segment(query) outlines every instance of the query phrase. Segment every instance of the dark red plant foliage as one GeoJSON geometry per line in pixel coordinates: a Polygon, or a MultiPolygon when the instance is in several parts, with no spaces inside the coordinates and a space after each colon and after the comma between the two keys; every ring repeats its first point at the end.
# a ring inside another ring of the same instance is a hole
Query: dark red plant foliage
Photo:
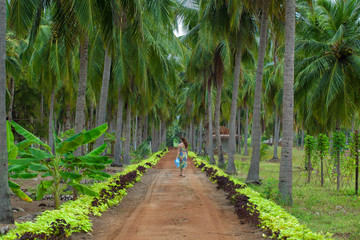
{"type": "Polygon", "coordinates": [[[71,226],[63,219],[56,219],[54,223],[53,221],[50,228],[51,232],[49,235],[44,233],[40,233],[38,234],[29,232],[25,232],[21,237],[17,235],[19,240],[33,240],[37,239],[56,240],[62,240],[69,239],[66,235],[66,231],[64,230],[70,229],[71,226]]]}
{"type": "Polygon", "coordinates": [[[138,166],[137,170],[141,173],[144,174],[145,173],[147,169],[143,166],[138,166]]]}
{"type": "Polygon", "coordinates": [[[139,171],[135,170],[131,172],[130,172],[125,175],[121,175],[117,178],[115,179],[108,185],[109,189],[105,188],[101,189],[99,197],[94,197],[92,202],[92,206],[96,207],[103,204],[107,204],[108,203],[108,199],[114,199],[119,192],[121,190],[127,187],[130,183],[134,183],[136,180],[138,172],[139,171]]]}
{"type": "Polygon", "coordinates": [[[246,195],[238,193],[236,189],[246,188],[246,185],[235,184],[234,182],[227,177],[223,176],[217,176],[217,170],[211,167],[205,167],[205,164],[201,163],[203,164],[198,165],[199,168],[202,167],[208,177],[212,180],[216,180],[217,185],[217,189],[223,189],[227,194],[227,199],[231,199],[234,204],[235,212],[242,222],[247,222],[252,223],[258,225],[260,222],[259,216],[259,212],[256,205],[249,202],[248,199],[249,199],[246,195]]]}

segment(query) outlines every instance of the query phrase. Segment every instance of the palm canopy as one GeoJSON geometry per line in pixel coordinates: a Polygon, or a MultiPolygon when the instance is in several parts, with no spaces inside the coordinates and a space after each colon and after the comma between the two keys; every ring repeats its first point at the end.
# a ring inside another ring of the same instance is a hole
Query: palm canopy
{"type": "Polygon", "coordinates": [[[360,41],[360,26],[359,22],[360,14],[360,6],[359,2],[354,0],[344,1],[334,1],[320,0],[313,2],[313,11],[306,11],[307,7],[300,8],[298,26],[298,32],[296,44],[296,70],[295,99],[298,104],[306,100],[307,94],[311,94],[311,108],[307,117],[308,121],[313,115],[324,128],[334,126],[335,122],[349,124],[355,111],[357,111],[358,99],[356,93],[358,85],[354,83],[359,81],[360,71],[359,45],[360,41]]]}

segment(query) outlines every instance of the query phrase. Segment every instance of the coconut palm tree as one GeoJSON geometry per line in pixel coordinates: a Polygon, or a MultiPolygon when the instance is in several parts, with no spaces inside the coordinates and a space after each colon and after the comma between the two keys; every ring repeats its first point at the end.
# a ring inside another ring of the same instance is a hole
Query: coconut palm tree
{"type": "MultiPolygon", "coordinates": [[[[227,172],[231,174],[235,174],[236,170],[234,162],[234,155],[236,151],[236,141],[235,137],[236,127],[236,120],[238,100],[239,82],[241,67],[241,62],[244,51],[246,56],[250,55],[247,49],[252,47],[254,40],[255,27],[253,22],[252,17],[247,11],[243,12],[242,9],[244,7],[240,6],[234,6],[230,9],[237,9],[233,15],[237,15],[238,22],[229,24],[235,26],[235,30],[230,33],[235,46],[235,61],[233,79],[234,77],[233,84],[232,95],[230,116],[229,129],[230,133],[227,172]]],[[[230,18],[234,20],[234,17],[230,18]]]]}
{"type": "Polygon", "coordinates": [[[258,60],[256,74],[256,82],[254,99],[253,110],[252,138],[252,153],[250,166],[248,174],[246,181],[249,183],[255,183],[259,181],[259,168],[260,156],[261,134],[260,121],[261,103],[262,81],[263,75],[264,61],[266,53],[266,47],[267,43],[268,31],[267,27],[268,21],[269,1],[261,1],[261,15],[260,34],[260,38],[258,56],[258,60]]]}
{"type": "Polygon", "coordinates": [[[293,136],[293,125],[294,103],[294,66],[295,44],[295,9],[296,7],[295,0],[287,0],[285,6],[285,48],[284,71],[283,94],[283,132],[281,158],[280,162],[279,185],[280,192],[285,203],[292,204],[292,158],[293,136]]]}
{"type": "Polygon", "coordinates": [[[6,54],[6,0],[0,0],[0,17],[1,15],[0,24],[0,54],[1,58],[0,63],[0,104],[0,157],[0,220],[1,223],[13,223],[14,220],[10,203],[10,191],[8,185],[8,168],[7,149],[6,116],[6,68],[5,64],[6,54]]]}

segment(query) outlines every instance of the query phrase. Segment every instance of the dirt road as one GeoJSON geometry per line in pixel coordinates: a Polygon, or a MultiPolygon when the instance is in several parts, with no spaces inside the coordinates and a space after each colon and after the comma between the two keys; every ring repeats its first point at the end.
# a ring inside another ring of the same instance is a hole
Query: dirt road
{"type": "Polygon", "coordinates": [[[181,239],[197,239],[201,240],[220,239],[263,239],[259,230],[249,224],[240,224],[239,220],[233,211],[233,207],[225,197],[224,193],[216,188],[202,172],[195,168],[190,159],[183,178],[179,174],[179,169],[175,167],[174,162],[176,151],[172,150],[164,156],[154,168],[149,170],[142,178],[141,182],[137,183],[119,205],[112,208],[101,217],[96,217],[92,219],[94,225],[92,233],[74,235],[73,239],[114,239],[139,240],[162,239],[166,240],[181,239]]]}

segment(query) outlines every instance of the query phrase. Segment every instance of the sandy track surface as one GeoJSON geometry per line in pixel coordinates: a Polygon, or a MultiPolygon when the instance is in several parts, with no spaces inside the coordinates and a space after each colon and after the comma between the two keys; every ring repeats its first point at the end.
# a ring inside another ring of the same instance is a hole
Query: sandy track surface
{"type": "Polygon", "coordinates": [[[179,169],[175,167],[174,162],[176,151],[172,150],[163,157],[154,168],[149,170],[133,188],[128,190],[128,194],[118,206],[112,208],[101,216],[92,218],[93,224],[93,233],[73,235],[72,239],[109,239],[118,240],[122,239],[137,240],[164,239],[168,240],[179,239],[202,239],[206,240],[213,239],[263,239],[259,230],[250,224],[241,224],[234,212],[233,207],[225,197],[224,193],[216,188],[202,172],[195,168],[190,159],[183,178],[179,174],[179,169]]]}

